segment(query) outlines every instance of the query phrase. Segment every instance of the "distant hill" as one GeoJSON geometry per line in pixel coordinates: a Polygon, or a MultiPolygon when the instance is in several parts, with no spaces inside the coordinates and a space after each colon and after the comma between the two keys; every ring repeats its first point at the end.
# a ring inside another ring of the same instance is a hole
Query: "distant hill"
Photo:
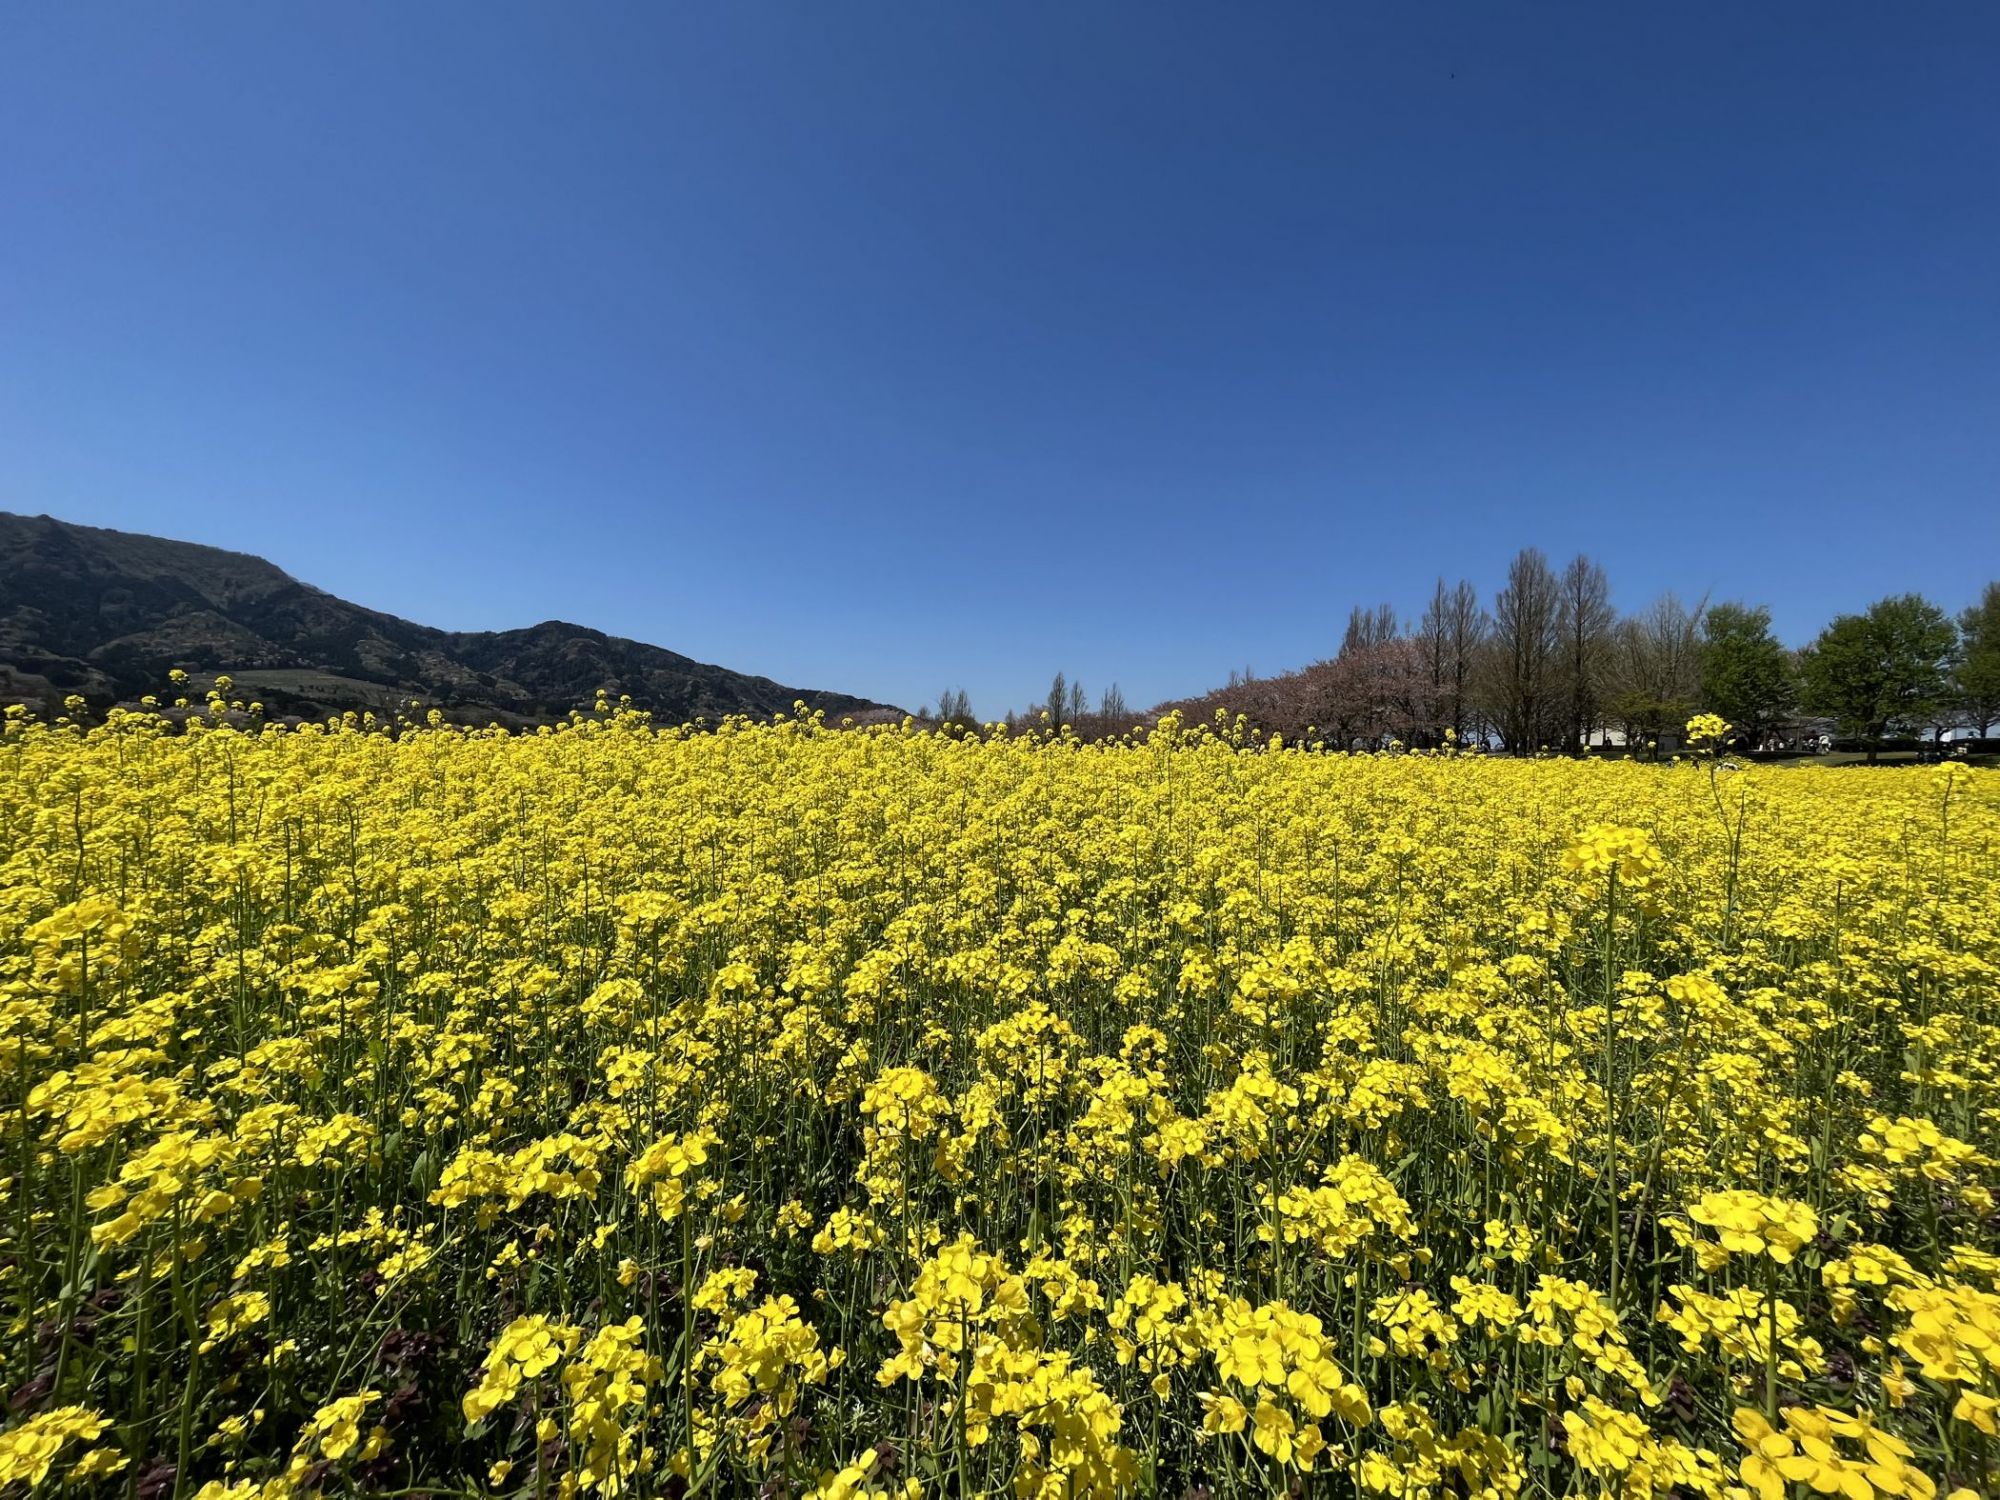
{"type": "Polygon", "coordinates": [[[415,696],[461,721],[546,722],[589,703],[600,688],[628,695],[662,722],[788,711],[800,700],[834,718],[899,712],[856,696],[794,687],[693,660],[667,650],[556,620],[502,632],[447,632],[341,600],[295,579],[264,559],[201,545],[0,512],[0,700],[46,702],[77,692],[101,706],[165,691],[169,669],[181,667],[200,678],[224,671],[272,714],[318,717],[352,708],[391,709],[415,696]]]}

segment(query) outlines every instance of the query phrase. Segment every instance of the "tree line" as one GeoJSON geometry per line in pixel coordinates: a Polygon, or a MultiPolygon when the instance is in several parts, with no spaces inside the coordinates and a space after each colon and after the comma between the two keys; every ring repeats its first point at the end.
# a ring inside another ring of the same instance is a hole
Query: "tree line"
{"type": "MultiPolygon", "coordinates": [[[[1209,693],[1156,706],[1153,715],[1177,709],[1189,721],[1242,714],[1256,731],[1343,748],[1487,743],[1515,753],[1576,752],[1592,746],[1671,747],[1695,713],[1716,713],[1733,725],[1732,741],[1741,749],[1805,748],[1824,733],[1874,749],[1892,737],[1990,736],[2000,722],[2000,582],[1956,617],[1919,594],[1893,595],[1831,621],[1806,647],[1792,651],[1774,636],[1768,607],[1737,601],[1687,603],[1669,591],[1630,615],[1615,610],[1603,566],[1580,554],[1558,571],[1538,548],[1517,554],[1489,604],[1469,581],[1438,582],[1419,619],[1406,621],[1388,604],[1353,609],[1337,653],[1299,669],[1261,678],[1246,669],[1209,693]]],[[[1115,686],[1093,706],[1080,686],[1057,674],[1047,700],[1007,722],[1095,737],[1129,731],[1132,717],[1115,686]]],[[[963,689],[944,694],[934,718],[963,726],[974,721],[963,689]]]]}
{"type": "MultiPolygon", "coordinates": [[[[1045,701],[1030,706],[1025,712],[1010,710],[994,722],[1004,723],[1010,731],[1039,730],[1060,734],[1066,731],[1085,739],[1112,738],[1135,728],[1135,711],[1129,706],[1119,685],[1115,682],[1092,699],[1080,681],[1071,680],[1061,671],[1056,673],[1045,701]]],[[[974,714],[969,696],[962,687],[941,693],[937,706],[918,716],[938,725],[970,733],[984,727],[974,714]]]]}

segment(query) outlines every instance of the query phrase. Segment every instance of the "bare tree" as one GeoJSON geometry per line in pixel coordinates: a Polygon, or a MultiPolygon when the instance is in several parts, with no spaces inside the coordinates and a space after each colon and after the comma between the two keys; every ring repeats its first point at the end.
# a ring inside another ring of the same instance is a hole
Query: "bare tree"
{"type": "Polygon", "coordinates": [[[1420,624],[1416,638],[1440,735],[1448,727],[1459,741],[1467,740],[1471,728],[1473,675],[1489,626],[1473,584],[1463,580],[1449,590],[1440,576],[1420,624]]]}
{"type": "Polygon", "coordinates": [[[1572,753],[1581,748],[1598,724],[1606,656],[1616,617],[1610,602],[1608,584],[1603,568],[1580,553],[1569,563],[1560,580],[1558,614],[1560,644],[1559,683],[1566,740],[1564,748],[1572,753]]]}
{"type": "Polygon", "coordinates": [[[1484,735],[1484,721],[1476,706],[1475,675],[1492,631],[1492,618],[1479,603],[1477,592],[1470,582],[1462,580],[1452,593],[1446,617],[1454,669],[1451,697],[1454,727],[1461,742],[1484,735]]]}
{"type": "Polygon", "coordinates": [[[1706,596],[1691,609],[1668,591],[1639,613],[1620,622],[1613,635],[1609,678],[1611,693],[1606,712],[1620,725],[1631,747],[1657,746],[1662,739],[1673,739],[1699,703],[1701,688],[1701,623],[1707,607],[1706,596]]]}
{"type": "Polygon", "coordinates": [[[1522,550],[1509,566],[1506,584],[1495,599],[1492,632],[1482,674],[1485,705],[1508,750],[1527,754],[1548,741],[1558,719],[1554,680],[1559,641],[1559,584],[1543,553],[1533,547],[1522,550]]]}
{"type": "Polygon", "coordinates": [[[1119,685],[1115,681],[1101,693],[1098,714],[1104,722],[1104,732],[1117,733],[1131,715],[1119,685]]]}
{"type": "Polygon", "coordinates": [[[1372,608],[1356,606],[1352,609],[1339,653],[1344,657],[1359,651],[1367,651],[1397,639],[1399,632],[1396,612],[1391,604],[1385,603],[1372,608]]]}
{"type": "Polygon", "coordinates": [[[1046,706],[1050,730],[1060,731],[1069,696],[1065,674],[1058,670],[1053,680],[1046,706]]]}

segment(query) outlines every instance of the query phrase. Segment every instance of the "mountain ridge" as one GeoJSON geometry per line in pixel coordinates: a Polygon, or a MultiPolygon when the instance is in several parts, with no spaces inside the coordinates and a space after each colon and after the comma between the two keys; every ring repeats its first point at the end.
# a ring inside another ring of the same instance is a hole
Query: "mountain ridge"
{"type": "Polygon", "coordinates": [[[0,511],[0,699],[53,703],[74,692],[100,706],[162,691],[174,666],[199,674],[227,673],[274,714],[318,717],[351,709],[388,709],[418,698],[459,721],[521,724],[549,722],[592,700],[598,690],[627,695],[663,723],[787,712],[800,700],[834,718],[897,715],[901,710],[854,695],[788,686],[589,627],[553,619],[505,631],[446,631],[353,603],[295,578],[263,557],[198,543],[0,511]]]}

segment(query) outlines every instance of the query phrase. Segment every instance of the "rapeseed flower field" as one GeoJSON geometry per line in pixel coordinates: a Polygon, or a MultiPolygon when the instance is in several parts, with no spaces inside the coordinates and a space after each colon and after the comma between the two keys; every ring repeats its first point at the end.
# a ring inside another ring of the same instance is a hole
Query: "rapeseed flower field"
{"type": "Polygon", "coordinates": [[[11,717],[0,745],[0,1280],[3,1491],[275,1500],[322,1495],[1200,1496],[1958,1497],[1994,1494],[2000,1438],[2000,1222],[1993,1192],[2000,1061],[2000,776],[1957,768],[1873,771],[1325,754],[1174,723],[1116,744],[826,727],[810,719],[666,732],[614,704],[542,733],[246,723],[219,702],[180,729],[139,713],[88,729],[11,717]]]}

